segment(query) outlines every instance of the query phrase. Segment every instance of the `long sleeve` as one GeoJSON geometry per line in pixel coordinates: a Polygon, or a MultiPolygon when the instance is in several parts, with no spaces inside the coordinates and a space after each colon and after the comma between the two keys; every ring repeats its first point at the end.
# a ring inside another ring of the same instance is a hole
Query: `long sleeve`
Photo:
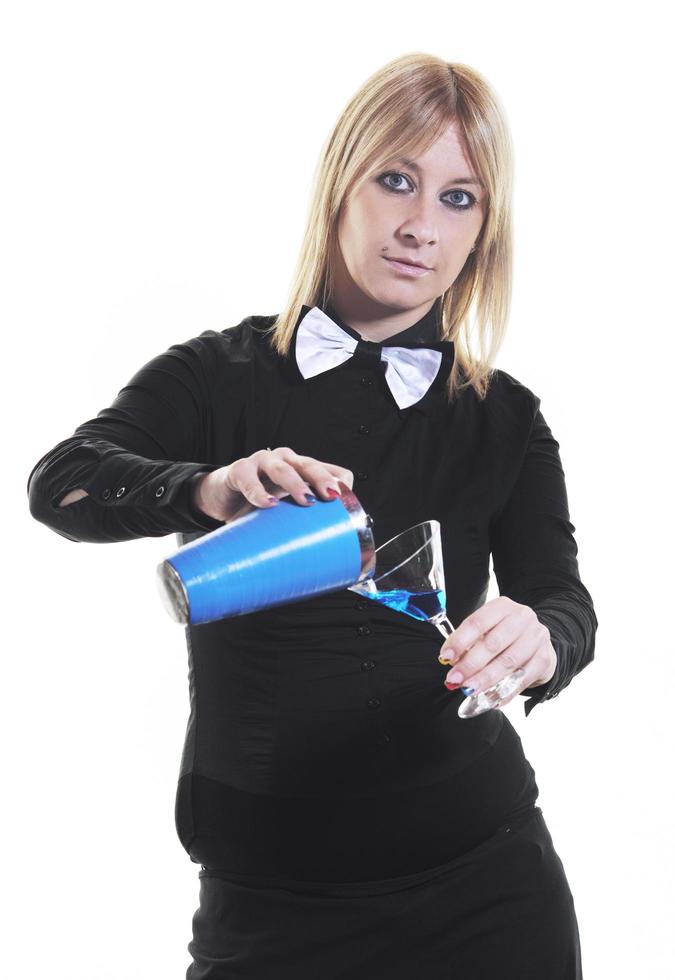
{"type": "Polygon", "coordinates": [[[524,459],[511,493],[499,513],[493,516],[490,527],[491,547],[495,574],[501,594],[532,607],[541,622],[548,627],[557,658],[556,672],[547,683],[526,689],[520,693],[531,696],[525,706],[525,716],[541,701],[557,696],[594,657],[595,638],[598,622],[590,594],[580,579],[577,557],[577,546],[573,535],[576,530],[570,519],[564,473],[559,454],[559,445],[553,436],[539,408],[540,399],[535,396],[534,415],[524,459]]]}
{"type": "Polygon", "coordinates": [[[204,462],[206,432],[208,428],[209,387],[213,382],[207,345],[200,337],[173,346],[144,365],[118,394],[113,404],[76,428],[73,435],[58,443],[35,464],[28,478],[27,489],[31,516],[67,539],[78,542],[108,543],[196,530],[210,531],[223,524],[201,513],[192,503],[192,489],[197,475],[220,468],[218,464],[204,462]],[[88,495],[63,507],[58,505],[67,493],[81,487],[88,495]]]}

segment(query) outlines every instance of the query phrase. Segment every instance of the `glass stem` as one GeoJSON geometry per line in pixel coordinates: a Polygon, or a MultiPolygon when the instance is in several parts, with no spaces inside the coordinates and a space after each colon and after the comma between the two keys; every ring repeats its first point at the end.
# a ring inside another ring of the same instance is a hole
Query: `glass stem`
{"type": "Polygon", "coordinates": [[[443,636],[444,638],[448,638],[455,629],[447,617],[447,615],[444,615],[443,618],[435,622],[434,624],[443,636]]]}

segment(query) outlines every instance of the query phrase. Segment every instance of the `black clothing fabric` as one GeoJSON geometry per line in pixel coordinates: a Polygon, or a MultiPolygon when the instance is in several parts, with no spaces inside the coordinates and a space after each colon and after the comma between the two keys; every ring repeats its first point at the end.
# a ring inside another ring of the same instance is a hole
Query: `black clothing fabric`
{"type": "MultiPolygon", "coordinates": [[[[113,403],[38,460],[28,479],[31,515],[71,541],[109,543],[176,532],[182,544],[222,525],[194,508],[189,492],[196,477],[268,446],[283,446],[354,471],[354,490],[372,519],[376,545],[420,521],[436,518],[441,524],[448,616],[455,626],[486,601],[491,554],[500,593],[531,606],[548,629],[559,660],[550,682],[528,689],[525,712],[560,693],[593,658],[597,621],[591,597],[580,578],[559,448],[540,410],[540,399],[505,371],[495,371],[487,397],[481,401],[470,387],[451,405],[444,394],[455,346],[439,341],[438,302],[416,323],[383,344],[420,340],[442,351],[442,366],[431,388],[417,404],[399,410],[386,382],[378,344],[363,340],[329,308],[325,311],[359,341],[353,357],[337,367],[305,381],[292,356],[286,360],[273,351],[267,333],[276,317],[253,316],[221,332],[209,330],[153,358],[132,377],[113,403]],[[61,509],[57,502],[78,487],[89,495],[61,509]]],[[[462,721],[456,714],[464,694],[442,686],[448,669],[436,661],[443,638],[434,627],[343,590],[286,605],[185,629],[189,660],[190,710],[176,796],[176,828],[191,861],[227,874],[248,875],[252,885],[261,878],[356,882],[415,873],[445,863],[493,835],[505,819],[534,804],[537,786],[514,727],[500,710],[462,721]]]]}
{"type": "MultiPolygon", "coordinates": [[[[380,781],[372,775],[373,789],[362,795],[350,794],[348,758],[341,759],[331,744],[326,747],[325,726],[316,726],[311,750],[317,770],[323,766],[323,779],[315,785],[310,778],[315,774],[299,748],[294,747],[300,773],[306,779],[304,795],[258,794],[245,791],[196,772],[179,782],[178,830],[193,859],[212,869],[245,876],[252,884],[273,876],[289,880],[354,882],[409,874],[444,863],[489,837],[506,818],[520,813],[534,803],[539,793],[533,769],[524,754],[520,737],[502,711],[492,711],[482,733],[456,731],[454,741],[467,748],[455,747],[456,768],[449,762],[450,775],[428,784],[408,773],[408,781],[389,779],[397,788],[376,789],[380,781]],[[498,732],[493,743],[493,726],[498,732]]],[[[373,737],[375,748],[368,753],[367,738],[362,738],[361,755],[353,766],[365,774],[368,762],[374,774],[393,764],[386,751],[393,744],[373,737]]],[[[445,709],[455,714],[461,700],[454,691],[448,710],[442,702],[447,690],[437,676],[436,714],[445,709]]],[[[429,768],[442,765],[442,749],[451,739],[443,737],[439,745],[431,742],[425,747],[432,758],[429,768]]],[[[420,723],[417,754],[423,755],[423,738],[433,739],[440,725],[420,723]]],[[[296,729],[310,739],[309,724],[302,718],[296,729]]],[[[283,760],[288,767],[294,757],[288,750],[283,760]]]]}
{"type": "Polygon", "coordinates": [[[199,906],[193,917],[192,938],[187,948],[193,960],[187,969],[186,980],[381,980],[442,980],[582,980],[580,937],[572,893],[540,808],[536,806],[505,822],[487,839],[441,866],[416,874],[387,880],[347,884],[271,881],[254,884],[204,869],[200,873],[199,906]]]}

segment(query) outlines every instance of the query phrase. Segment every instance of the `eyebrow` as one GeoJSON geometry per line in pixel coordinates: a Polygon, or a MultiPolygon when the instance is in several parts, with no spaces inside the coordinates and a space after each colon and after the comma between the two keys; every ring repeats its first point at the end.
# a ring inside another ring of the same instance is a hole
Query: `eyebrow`
{"type": "MultiPolygon", "coordinates": [[[[481,181],[475,178],[469,177],[462,177],[449,181],[449,183],[458,184],[472,184],[482,186],[481,181]]],[[[421,169],[415,161],[405,157],[398,157],[396,161],[400,162],[414,170],[419,174],[421,169]]]]}

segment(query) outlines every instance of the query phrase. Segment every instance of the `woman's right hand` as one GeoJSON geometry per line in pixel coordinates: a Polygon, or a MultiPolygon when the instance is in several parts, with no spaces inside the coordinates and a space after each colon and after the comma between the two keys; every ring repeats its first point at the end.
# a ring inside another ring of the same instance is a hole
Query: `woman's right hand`
{"type": "Polygon", "coordinates": [[[312,506],[305,498],[305,494],[320,495],[327,500],[336,498],[326,490],[333,489],[339,494],[338,480],[353,488],[353,474],[349,469],[297,454],[287,446],[271,450],[264,449],[204,475],[197,483],[192,495],[195,505],[210,518],[228,523],[247,502],[259,508],[276,506],[269,498],[270,494],[278,496],[287,493],[303,506],[312,506]]]}

